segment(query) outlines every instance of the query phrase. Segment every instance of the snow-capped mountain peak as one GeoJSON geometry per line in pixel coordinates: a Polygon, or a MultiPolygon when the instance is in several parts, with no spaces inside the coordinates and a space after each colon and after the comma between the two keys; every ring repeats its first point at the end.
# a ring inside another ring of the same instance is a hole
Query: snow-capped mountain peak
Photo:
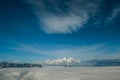
{"type": "Polygon", "coordinates": [[[61,59],[50,60],[46,60],[45,63],[47,65],[78,65],[76,64],[80,63],[80,61],[73,58],[67,58],[65,57],[61,59]]]}

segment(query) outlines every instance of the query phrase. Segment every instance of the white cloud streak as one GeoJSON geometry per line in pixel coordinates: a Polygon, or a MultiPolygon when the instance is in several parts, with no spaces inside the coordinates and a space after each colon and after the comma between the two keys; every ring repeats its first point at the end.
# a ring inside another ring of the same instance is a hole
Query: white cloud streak
{"type": "Polygon", "coordinates": [[[107,1],[105,0],[63,0],[65,1],[61,0],[25,0],[25,3],[29,4],[32,9],[35,13],[39,21],[40,27],[44,32],[49,34],[58,33],[63,33],[63,34],[76,32],[80,29],[85,27],[84,24],[86,24],[91,18],[93,19],[92,24],[95,24],[96,27],[103,23],[103,25],[110,24],[112,21],[113,23],[115,18],[116,18],[120,11],[120,7],[119,4],[115,5],[113,2],[113,5],[109,6],[108,3],[112,2],[108,0],[107,1]],[[106,7],[111,7],[107,10],[106,7]],[[108,11],[108,12],[103,13],[104,11],[108,11]],[[115,7],[116,5],[118,7],[115,7]]]}
{"type": "Polygon", "coordinates": [[[73,15],[69,16],[62,17],[58,16],[52,16],[48,18],[43,19],[44,27],[42,29],[47,33],[72,33],[73,31],[77,31],[78,29],[82,27],[82,25],[86,19],[86,16],[82,16],[85,18],[80,18],[80,17],[76,15],[73,15]]]}
{"type": "Polygon", "coordinates": [[[115,19],[116,18],[119,13],[120,15],[120,6],[119,6],[116,8],[112,9],[112,12],[110,17],[108,17],[108,21],[112,22],[114,18],[115,19]]]}
{"type": "MultiPolygon", "coordinates": [[[[19,53],[19,51],[24,52],[36,54],[40,54],[46,56],[46,59],[50,57],[47,56],[51,56],[55,58],[71,57],[82,60],[86,59],[99,58],[105,58],[109,57],[107,58],[117,57],[119,54],[119,52],[118,52],[120,48],[116,46],[112,47],[109,46],[109,47],[105,44],[97,44],[93,45],[79,46],[73,46],[69,45],[69,47],[64,47],[60,48],[58,44],[58,48],[57,46],[53,46],[49,47],[52,49],[48,49],[42,48],[39,46],[29,45],[24,44],[20,45],[16,46],[18,47],[13,47],[10,49],[18,51],[19,53]]],[[[65,46],[64,44],[63,46],[65,46]]]]}
{"type": "Polygon", "coordinates": [[[60,3],[63,1],[59,0],[49,0],[47,1],[48,5],[44,0],[26,0],[26,3],[31,4],[33,9],[35,12],[40,22],[40,25],[43,27],[41,28],[44,32],[49,33],[71,33],[77,31],[81,28],[82,28],[85,23],[86,23],[88,19],[90,14],[94,14],[96,11],[99,5],[98,3],[101,1],[97,1],[93,0],[92,1],[86,0],[74,0],[64,1],[64,3],[60,3]],[[66,7],[62,8],[64,7],[61,5],[65,5],[66,7]]]}

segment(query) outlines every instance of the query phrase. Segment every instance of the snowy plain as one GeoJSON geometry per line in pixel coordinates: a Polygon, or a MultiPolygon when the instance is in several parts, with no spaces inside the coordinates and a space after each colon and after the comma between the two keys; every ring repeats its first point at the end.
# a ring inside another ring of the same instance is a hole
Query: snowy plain
{"type": "Polygon", "coordinates": [[[8,68],[0,69],[0,80],[120,80],[120,67],[68,67],[52,66],[46,66],[42,68],[8,68]]]}

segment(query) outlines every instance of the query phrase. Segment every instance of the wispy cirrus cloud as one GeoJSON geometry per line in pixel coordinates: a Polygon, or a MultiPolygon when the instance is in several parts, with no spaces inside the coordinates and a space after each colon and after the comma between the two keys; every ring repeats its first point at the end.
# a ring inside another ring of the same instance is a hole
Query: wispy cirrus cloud
{"type": "Polygon", "coordinates": [[[117,7],[112,9],[112,12],[110,17],[108,17],[108,21],[112,22],[120,13],[120,6],[117,7]]]}
{"type": "Polygon", "coordinates": [[[90,14],[94,14],[97,9],[98,5],[98,3],[101,1],[96,1],[92,0],[94,1],[84,0],[71,0],[67,1],[57,0],[26,0],[26,3],[30,4],[33,10],[37,16],[40,22],[41,28],[44,32],[49,33],[71,33],[78,30],[83,27],[83,26],[87,21],[89,17],[90,14]]]}
{"type": "Polygon", "coordinates": [[[62,34],[68,33],[72,33],[78,31],[80,29],[85,27],[84,24],[87,24],[88,21],[92,19],[92,24],[98,24],[93,26],[98,26],[102,24],[105,25],[112,22],[110,21],[114,21],[114,18],[116,18],[119,12],[119,6],[117,7],[113,7],[120,4],[115,4],[118,2],[111,3],[114,1],[112,0],[25,0],[24,2],[30,5],[30,7],[35,13],[39,21],[40,27],[44,32],[49,34],[56,33],[64,33],[62,34]]]}
{"type": "Polygon", "coordinates": [[[38,54],[45,55],[43,56],[47,59],[49,59],[49,56],[51,56],[55,58],[71,57],[76,58],[82,60],[86,59],[99,58],[109,58],[116,57],[120,54],[118,52],[120,48],[116,46],[112,47],[109,46],[109,47],[105,44],[97,44],[91,45],[77,46],[73,46],[69,45],[68,47],[68,44],[66,48],[64,44],[63,46],[65,47],[59,47],[59,44],[58,47],[53,45],[54,46],[49,47],[52,49],[43,48],[40,46],[31,45],[25,44],[20,44],[15,47],[10,48],[13,50],[19,51],[17,52],[21,51],[19,52],[25,52],[29,53],[38,54]]]}

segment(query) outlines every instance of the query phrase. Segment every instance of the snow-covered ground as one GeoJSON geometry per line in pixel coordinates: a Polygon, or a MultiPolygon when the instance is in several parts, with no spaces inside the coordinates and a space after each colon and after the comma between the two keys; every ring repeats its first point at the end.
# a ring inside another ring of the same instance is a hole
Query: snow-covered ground
{"type": "Polygon", "coordinates": [[[0,69],[0,80],[120,80],[120,67],[62,67],[56,66],[58,67],[52,66],[51,67],[35,68],[10,68],[0,69]]]}

